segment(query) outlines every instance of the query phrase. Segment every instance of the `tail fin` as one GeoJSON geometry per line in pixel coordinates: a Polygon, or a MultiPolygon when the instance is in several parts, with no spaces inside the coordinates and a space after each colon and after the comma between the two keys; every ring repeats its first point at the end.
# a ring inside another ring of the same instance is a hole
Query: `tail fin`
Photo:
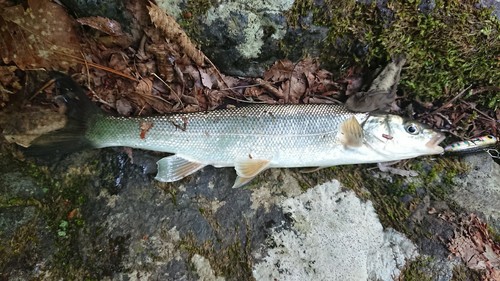
{"type": "Polygon", "coordinates": [[[26,149],[23,153],[27,156],[46,158],[60,156],[81,150],[92,147],[92,144],[85,136],[88,126],[98,113],[100,115],[100,109],[94,104],[90,100],[85,94],[83,90],[73,79],[66,75],[59,72],[55,72],[51,75],[56,79],[56,87],[61,92],[61,96],[66,106],[67,124],[63,129],[41,136],[34,140],[31,146],[26,149]]]}

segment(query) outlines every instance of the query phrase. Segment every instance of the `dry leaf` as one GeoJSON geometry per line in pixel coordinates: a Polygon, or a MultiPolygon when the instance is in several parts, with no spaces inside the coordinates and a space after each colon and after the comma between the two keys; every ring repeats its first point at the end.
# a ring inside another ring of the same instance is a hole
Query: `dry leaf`
{"type": "Polygon", "coordinates": [[[289,60],[281,60],[274,63],[273,66],[264,73],[263,78],[265,80],[273,82],[283,81],[288,79],[291,77],[294,67],[293,63],[289,60]]]}
{"type": "Polygon", "coordinates": [[[143,78],[145,79],[140,80],[136,87],[136,92],[142,95],[151,95],[153,83],[151,79],[147,78],[143,78]]]}
{"type": "Polygon", "coordinates": [[[500,268],[500,245],[494,242],[489,233],[487,228],[487,224],[481,221],[475,214],[472,214],[467,217],[461,219],[458,227],[454,232],[454,237],[447,246],[450,252],[461,258],[469,268],[479,270],[486,270],[486,280],[496,280],[494,276],[498,276],[500,268]]]}
{"type": "Polygon", "coordinates": [[[209,75],[204,69],[199,69],[199,73],[201,78],[201,81],[202,85],[209,89],[212,89],[213,83],[212,81],[213,75],[209,75]]]}
{"type": "Polygon", "coordinates": [[[74,20],[68,16],[66,12],[61,6],[46,0],[28,0],[29,8],[25,10],[22,5],[5,8],[0,15],[0,52],[3,62],[7,64],[14,62],[20,69],[24,70],[28,68],[36,68],[40,67],[52,69],[66,69],[75,64],[65,55],[76,56],[80,56],[79,41],[74,28],[74,20]]]}
{"type": "Polygon", "coordinates": [[[303,95],[305,94],[306,90],[306,86],[305,79],[303,79],[299,77],[292,76],[292,78],[281,85],[281,88],[283,93],[285,97],[285,103],[298,103],[303,95]]]}
{"type": "Polygon", "coordinates": [[[77,21],[81,24],[89,26],[102,32],[112,36],[120,36],[125,34],[122,32],[121,25],[116,21],[108,18],[97,16],[93,16],[95,17],[88,17],[78,18],[77,21]]]}
{"type": "Polygon", "coordinates": [[[16,143],[21,146],[28,147],[35,138],[62,128],[66,125],[66,117],[62,114],[60,114],[51,109],[34,107],[30,107],[29,112],[27,109],[21,112],[15,111],[10,112],[0,111],[0,125],[3,129],[2,134],[7,141],[12,143],[16,143]]]}

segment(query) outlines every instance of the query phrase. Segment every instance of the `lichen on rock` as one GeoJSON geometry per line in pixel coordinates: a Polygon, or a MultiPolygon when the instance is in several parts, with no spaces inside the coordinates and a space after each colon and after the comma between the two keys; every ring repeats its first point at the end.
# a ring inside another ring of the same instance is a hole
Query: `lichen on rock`
{"type": "Polygon", "coordinates": [[[285,200],[281,205],[285,213],[291,221],[273,230],[268,245],[276,246],[262,249],[262,253],[256,253],[257,258],[262,260],[254,265],[254,277],[259,280],[390,280],[399,275],[400,271],[408,260],[412,260],[418,256],[415,245],[403,235],[392,229],[384,230],[376,214],[371,202],[363,202],[351,191],[342,191],[339,182],[333,181],[310,189],[305,193],[296,197],[285,200]]]}

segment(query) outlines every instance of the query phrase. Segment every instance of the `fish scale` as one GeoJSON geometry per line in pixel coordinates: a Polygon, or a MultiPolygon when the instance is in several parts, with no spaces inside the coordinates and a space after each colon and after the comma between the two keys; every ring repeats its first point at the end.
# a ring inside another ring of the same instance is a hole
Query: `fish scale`
{"type": "Polygon", "coordinates": [[[123,146],[175,153],[187,159],[220,167],[225,166],[233,166],[236,159],[245,158],[272,159],[274,165],[296,165],[300,161],[302,165],[309,165],[308,158],[313,154],[321,153],[340,144],[337,136],[340,124],[354,115],[362,123],[369,115],[365,113],[352,113],[341,106],[329,104],[303,104],[301,105],[257,105],[213,111],[170,115],[154,117],[135,118],[115,117],[101,115],[97,117],[87,133],[87,138],[97,147],[123,146]],[[150,124],[151,128],[141,137],[141,124],[150,124]]]}

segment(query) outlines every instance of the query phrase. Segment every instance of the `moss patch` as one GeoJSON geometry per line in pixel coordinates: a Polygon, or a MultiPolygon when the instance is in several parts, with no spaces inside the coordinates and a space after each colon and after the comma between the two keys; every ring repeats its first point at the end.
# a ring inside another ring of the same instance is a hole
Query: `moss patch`
{"type": "Polygon", "coordinates": [[[401,273],[398,280],[413,281],[429,281],[436,280],[432,276],[428,269],[431,261],[430,258],[418,257],[417,259],[407,264],[401,273]]]}
{"type": "Polygon", "coordinates": [[[224,242],[227,246],[222,245],[222,241],[211,241],[209,240],[202,243],[198,242],[193,235],[188,235],[179,241],[180,249],[188,253],[189,257],[189,261],[196,254],[204,257],[208,259],[212,268],[217,276],[222,276],[230,280],[254,280],[252,274],[253,260],[251,254],[251,241],[250,234],[247,230],[245,237],[245,241],[241,241],[239,237],[239,231],[235,230],[231,238],[226,235],[224,238],[224,242]]]}
{"type": "MultiPolygon", "coordinates": [[[[352,66],[359,64],[369,67],[375,67],[389,60],[391,56],[402,53],[407,55],[407,65],[402,73],[400,89],[413,98],[417,97],[426,100],[448,99],[470,85],[476,88],[500,85],[500,61],[498,57],[500,50],[500,23],[492,14],[490,10],[477,8],[479,1],[468,0],[464,1],[451,1],[435,0],[436,7],[426,13],[420,11],[421,1],[404,1],[390,0],[383,4],[363,4],[353,0],[334,1],[326,0],[323,7],[315,6],[311,0],[298,0],[288,15],[288,21],[293,25],[298,24],[299,17],[308,16],[309,10],[313,12],[315,24],[328,27],[330,31],[323,53],[322,61],[338,74],[352,66]]],[[[483,94],[479,102],[492,108],[497,108],[500,102],[500,92],[492,90],[483,94]]]]}

